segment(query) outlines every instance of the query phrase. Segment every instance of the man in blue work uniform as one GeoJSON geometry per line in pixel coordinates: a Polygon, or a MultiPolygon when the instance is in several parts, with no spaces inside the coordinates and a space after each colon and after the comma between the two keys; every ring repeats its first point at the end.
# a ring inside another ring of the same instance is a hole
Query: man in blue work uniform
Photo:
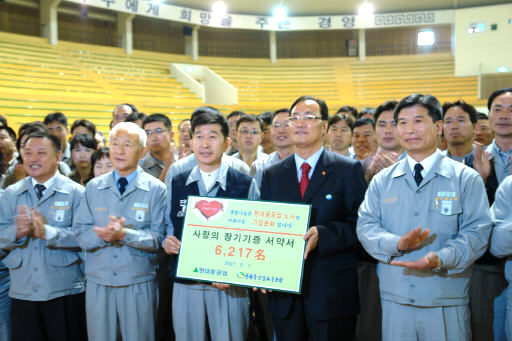
{"type": "Polygon", "coordinates": [[[8,254],[3,262],[9,269],[11,283],[9,294],[12,299],[11,314],[13,340],[82,340],[86,338],[85,333],[84,285],[79,248],[76,239],[77,230],[73,227],[72,222],[83,193],[83,188],[58,172],[58,164],[61,154],[60,142],[58,138],[45,132],[38,132],[28,136],[22,149],[23,165],[28,177],[8,187],[0,200],[0,248],[8,250],[8,254]]]}
{"type": "Polygon", "coordinates": [[[87,184],[84,197],[79,208],[75,224],[80,229],[79,244],[86,252],[85,262],[87,327],[89,340],[115,340],[118,328],[124,341],[154,340],[157,290],[155,269],[156,253],[162,239],[165,228],[164,218],[167,192],[164,184],[138,167],[138,163],[144,152],[146,141],[146,133],[133,122],[120,122],[110,131],[110,157],[114,171],[93,179],[87,184]]]}
{"type": "Polygon", "coordinates": [[[404,98],[397,106],[394,113],[398,126],[400,141],[406,152],[406,157],[377,174],[371,182],[364,201],[360,208],[357,226],[358,237],[368,253],[379,261],[378,271],[382,308],[382,326],[383,340],[470,340],[469,292],[472,264],[485,252],[491,228],[488,202],[483,181],[477,172],[442,155],[437,148],[439,137],[442,131],[442,112],[440,102],[433,96],[416,94],[404,98]]]}
{"type": "Polygon", "coordinates": [[[510,257],[512,254],[512,176],[508,176],[501,184],[496,193],[495,201],[491,209],[492,219],[493,217],[494,229],[492,235],[490,250],[492,254],[498,257],[508,257],[505,267],[505,274],[508,282],[508,286],[506,290],[507,310],[506,315],[505,330],[507,339],[512,339],[512,291],[511,287],[512,277],[512,261],[510,257]]]}
{"type": "MultiPolygon", "coordinates": [[[[259,191],[255,181],[247,175],[225,164],[223,154],[229,145],[229,126],[227,120],[215,108],[203,107],[196,110],[192,116],[191,123],[192,138],[191,145],[198,165],[173,177],[169,186],[170,221],[168,225],[167,236],[163,244],[166,252],[171,255],[178,254],[182,236],[184,216],[183,212],[188,195],[197,195],[215,197],[244,198],[255,200],[259,199],[259,191]]],[[[249,322],[249,297],[247,289],[239,287],[216,283],[211,285],[175,279],[172,302],[174,328],[177,340],[187,340],[206,341],[209,333],[213,340],[246,340],[249,322]]],[[[175,276],[176,266],[174,257],[171,276],[175,276]]]]}

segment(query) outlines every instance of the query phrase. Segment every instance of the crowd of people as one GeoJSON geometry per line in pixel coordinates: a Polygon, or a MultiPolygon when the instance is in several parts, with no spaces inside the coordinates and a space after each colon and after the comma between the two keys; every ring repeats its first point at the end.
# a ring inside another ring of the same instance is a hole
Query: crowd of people
{"type": "Polygon", "coordinates": [[[512,340],[512,292],[506,279],[511,280],[512,225],[512,87],[494,91],[488,99],[488,114],[482,114],[462,99],[442,104],[432,95],[413,94],[398,101],[389,100],[372,110],[344,106],[331,115],[323,99],[302,95],[288,107],[254,116],[236,110],[225,116],[212,106],[200,107],[178,125],[177,144],[169,116],[157,113],[146,115],[127,102],[114,107],[108,140],[89,120],[76,120],[69,126],[65,113],[49,113],[44,120],[25,123],[15,132],[5,117],[0,119],[0,340],[244,340],[387,340],[512,340]],[[177,257],[180,252],[186,204],[189,195],[311,204],[309,228],[305,235],[304,270],[300,295],[222,283],[206,283],[176,278],[177,257]]]}

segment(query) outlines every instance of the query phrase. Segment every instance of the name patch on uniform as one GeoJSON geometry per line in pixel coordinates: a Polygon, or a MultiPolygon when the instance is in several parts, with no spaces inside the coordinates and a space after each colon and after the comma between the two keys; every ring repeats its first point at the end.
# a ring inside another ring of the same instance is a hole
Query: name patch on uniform
{"type": "Polygon", "coordinates": [[[389,198],[384,198],[382,201],[387,204],[391,204],[397,201],[398,199],[398,197],[393,197],[389,198]]]}
{"type": "Polygon", "coordinates": [[[67,210],[70,209],[69,205],[69,201],[55,201],[53,205],[50,207],[53,209],[63,210],[67,210]]]}
{"type": "Polygon", "coordinates": [[[437,196],[440,197],[447,197],[452,198],[456,197],[456,192],[438,192],[437,196]]]}
{"type": "MultiPolygon", "coordinates": [[[[132,207],[131,206],[131,210],[140,211],[145,212],[143,211],[149,212],[149,205],[146,203],[134,203],[132,207]]],[[[141,221],[143,220],[138,220],[141,221]]],[[[138,214],[137,212],[136,214],[138,214]]]]}
{"type": "Polygon", "coordinates": [[[446,215],[452,215],[453,209],[453,202],[457,201],[458,197],[456,196],[456,192],[446,192],[442,191],[444,192],[438,192],[436,197],[434,198],[436,206],[436,209],[439,209],[441,214],[446,215]]]}
{"type": "Polygon", "coordinates": [[[104,207],[97,207],[93,209],[96,210],[98,212],[102,212],[108,209],[104,207]]]}

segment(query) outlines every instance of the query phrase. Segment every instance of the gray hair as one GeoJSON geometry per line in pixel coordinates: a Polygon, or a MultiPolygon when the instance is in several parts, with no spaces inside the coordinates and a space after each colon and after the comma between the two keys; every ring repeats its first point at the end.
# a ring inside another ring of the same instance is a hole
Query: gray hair
{"type": "Polygon", "coordinates": [[[120,122],[113,127],[109,134],[109,141],[111,141],[114,136],[115,136],[117,132],[121,131],[125,131],[129,134],[134,134],[138,135],[139,142],[139,146],[140,148],[144,148],[146,146],[147,136],[146,132],[136,124],[132,122],[120,122]]]}

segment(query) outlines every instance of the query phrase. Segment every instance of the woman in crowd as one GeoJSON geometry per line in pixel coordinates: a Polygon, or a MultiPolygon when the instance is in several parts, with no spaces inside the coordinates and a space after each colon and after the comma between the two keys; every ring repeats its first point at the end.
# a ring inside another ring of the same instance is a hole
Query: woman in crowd
{"type": "Polygon", "coordinates": [[[76,182],[84,186],[87,181],[91,176],[91,157],[93,153],[97,147],[97,142],[94,137],[89,134],[78,134],[71,139],[70,144],[71,152],[71,156],[74,166],[76,167],[74,171],[70,174],[70,178],[76,182]]]}
{"type": "Polygon", "coordinates": [[[99,176],[107,173],[112,171],[113,167],[109,155],[109,147],[103,147],[93,152],[91,159],[91,171],[93,175],[91,178],[99,176]]]}

